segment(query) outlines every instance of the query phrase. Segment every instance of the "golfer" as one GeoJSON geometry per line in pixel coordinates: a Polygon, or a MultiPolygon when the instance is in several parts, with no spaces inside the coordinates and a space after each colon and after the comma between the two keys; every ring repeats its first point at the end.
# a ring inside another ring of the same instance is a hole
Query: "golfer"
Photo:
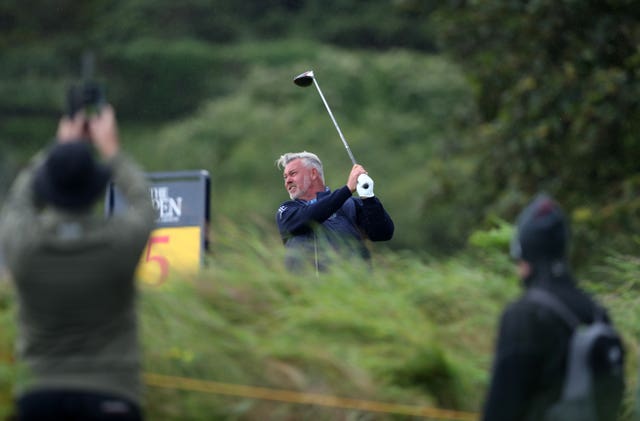
{"type": "Polygon", "coordinates": [[[285,264],[292,272],[311,268],[317,272],[326,271],[332,262],[338,259],[347,261],[356,257],[370,263],[370,253],[365,244],[366,239],[373,241],[386,241],[392,238],[394,231],[394,224],[381,202],[373,193],[373,181],[366,177],[370,182],[365,185],[357,183],[360,176],[367,173],[363,167],[357,164],[352,167],[345,186],[332,192],[325,184],[323,166],[318,156],[309,152],[285,153],[276,161],[277,167],[283,169],[284,185],[291,199],[281,204],[276,213],[276,220],[286,251],[285,264]],[[357,189],[360,197],[351,196],[357,189]]]}

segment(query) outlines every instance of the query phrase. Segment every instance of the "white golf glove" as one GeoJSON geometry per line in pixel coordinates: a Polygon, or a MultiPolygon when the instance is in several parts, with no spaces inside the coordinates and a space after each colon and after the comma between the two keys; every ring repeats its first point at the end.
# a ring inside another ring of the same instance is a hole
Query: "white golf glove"
{"type": "Polygon", "coordinates": [[[359,174],[357,181],[357,191],[358,195],[362,198],[369,198],[374,196],[374,181],[366,174],[359,174]]]}

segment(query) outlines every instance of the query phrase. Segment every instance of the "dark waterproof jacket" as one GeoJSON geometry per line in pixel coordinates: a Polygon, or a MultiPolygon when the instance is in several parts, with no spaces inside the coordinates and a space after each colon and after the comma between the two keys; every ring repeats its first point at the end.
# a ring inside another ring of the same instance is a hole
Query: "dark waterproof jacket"
{"type": "Polygon", "coordinates": [[[295,270],[305,267],[313,267],[321,271],[326,269],[331,256],[348,259],[357,256],[365,260],[370,260],[370,253],[364,243],[365,238],[374,241],[386,241],[393,237],[394,225],[392,220],[377,197],[362,199],[354,197],[347,186],[343,187],[332,192],[328,189],[317,194],[317,198],[311,201],[297,199],[284,202],[277,211],[276,220],[283,242],[287,250],[285,263],[289,269],[295,270]]]}
{"type": "MultiPolygon", "coordinates": [[[[571,331],[552,310],[526,299],[524,295],[507,307],[501,317],[491,381],[482,419],[486,421],[519,421],[524,420],[539,421],[544,420],[544,414],[551,404],[560,398],[566,367],[568,350],[571,331]]],[[[531,280],[531,286],[547,290],[558,297],[582,322],[591,323],[596,313],[596,305],[590,296],[578,288],[570,276],[566,274],[549,282],[544,278],[531,280]]],[[[600,421],[616,420],[622,391],[610,391],[612,397],[601,395],[609,405],[602,415],[600,421]]]]}

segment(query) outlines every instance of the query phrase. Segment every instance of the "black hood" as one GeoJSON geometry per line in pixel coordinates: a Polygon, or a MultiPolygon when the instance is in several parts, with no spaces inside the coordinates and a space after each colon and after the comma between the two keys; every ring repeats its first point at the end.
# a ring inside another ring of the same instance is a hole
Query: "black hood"
{"type": "Polygon", "coordinates": [[[511,243],[511,255],[515,260],[528,262],[532,267],[532,275],[524,281],[527,285],[535,279],[541,279],[535,282],[556,279],[569,278],[568,271],[567,257],[569,238],[569,227],[564,213],[560,207],[549,195],[543,193],[538,195],[523,209],[517,220],[516,232],[511,243]]]}

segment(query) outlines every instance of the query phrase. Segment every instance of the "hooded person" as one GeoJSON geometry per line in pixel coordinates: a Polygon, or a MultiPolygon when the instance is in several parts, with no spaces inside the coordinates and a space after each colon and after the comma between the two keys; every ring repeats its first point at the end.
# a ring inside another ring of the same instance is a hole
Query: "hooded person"
{"type": "MultiPolygon", "coordinates": [[[[483,410],[483,421],[497,421],[544,420],[548,409],[560,398],[567,362],[566,357],[572,330],[559,320],[553,311],[527,298],[527,292],[532,288],[540,289],[555,296],[583,323],[592,323],[597,314],[602,313],[606,321],[611,323],[606,311],[596,304],[593,298],[579,287],[571,273],[568,261],[570,230],[566,216],[556,201],[545,193],[536,196],[522,211],[517,219],[516,231],[511,243],[510,252],[518,267],[518,274],[523,284],[523,294],[507,306],[501,315],[490,382],[483,410]]],[[[597,396],[602,401],[599,421],[617,420],[623,390],[607,390],[597,396]]]]}
{"type": "Polygon", "coordinates": [[[532,283],[563,282],[560,278],[565,278],[566,282],[570,276],[567,258],[570,232],[564,213],[555,201],[544,193],[539,195],[522,211],[517,220],[516,231],[511,242],[510,255],[519,265],[519,273],[526,286],[530,286],[532,283]]]}

